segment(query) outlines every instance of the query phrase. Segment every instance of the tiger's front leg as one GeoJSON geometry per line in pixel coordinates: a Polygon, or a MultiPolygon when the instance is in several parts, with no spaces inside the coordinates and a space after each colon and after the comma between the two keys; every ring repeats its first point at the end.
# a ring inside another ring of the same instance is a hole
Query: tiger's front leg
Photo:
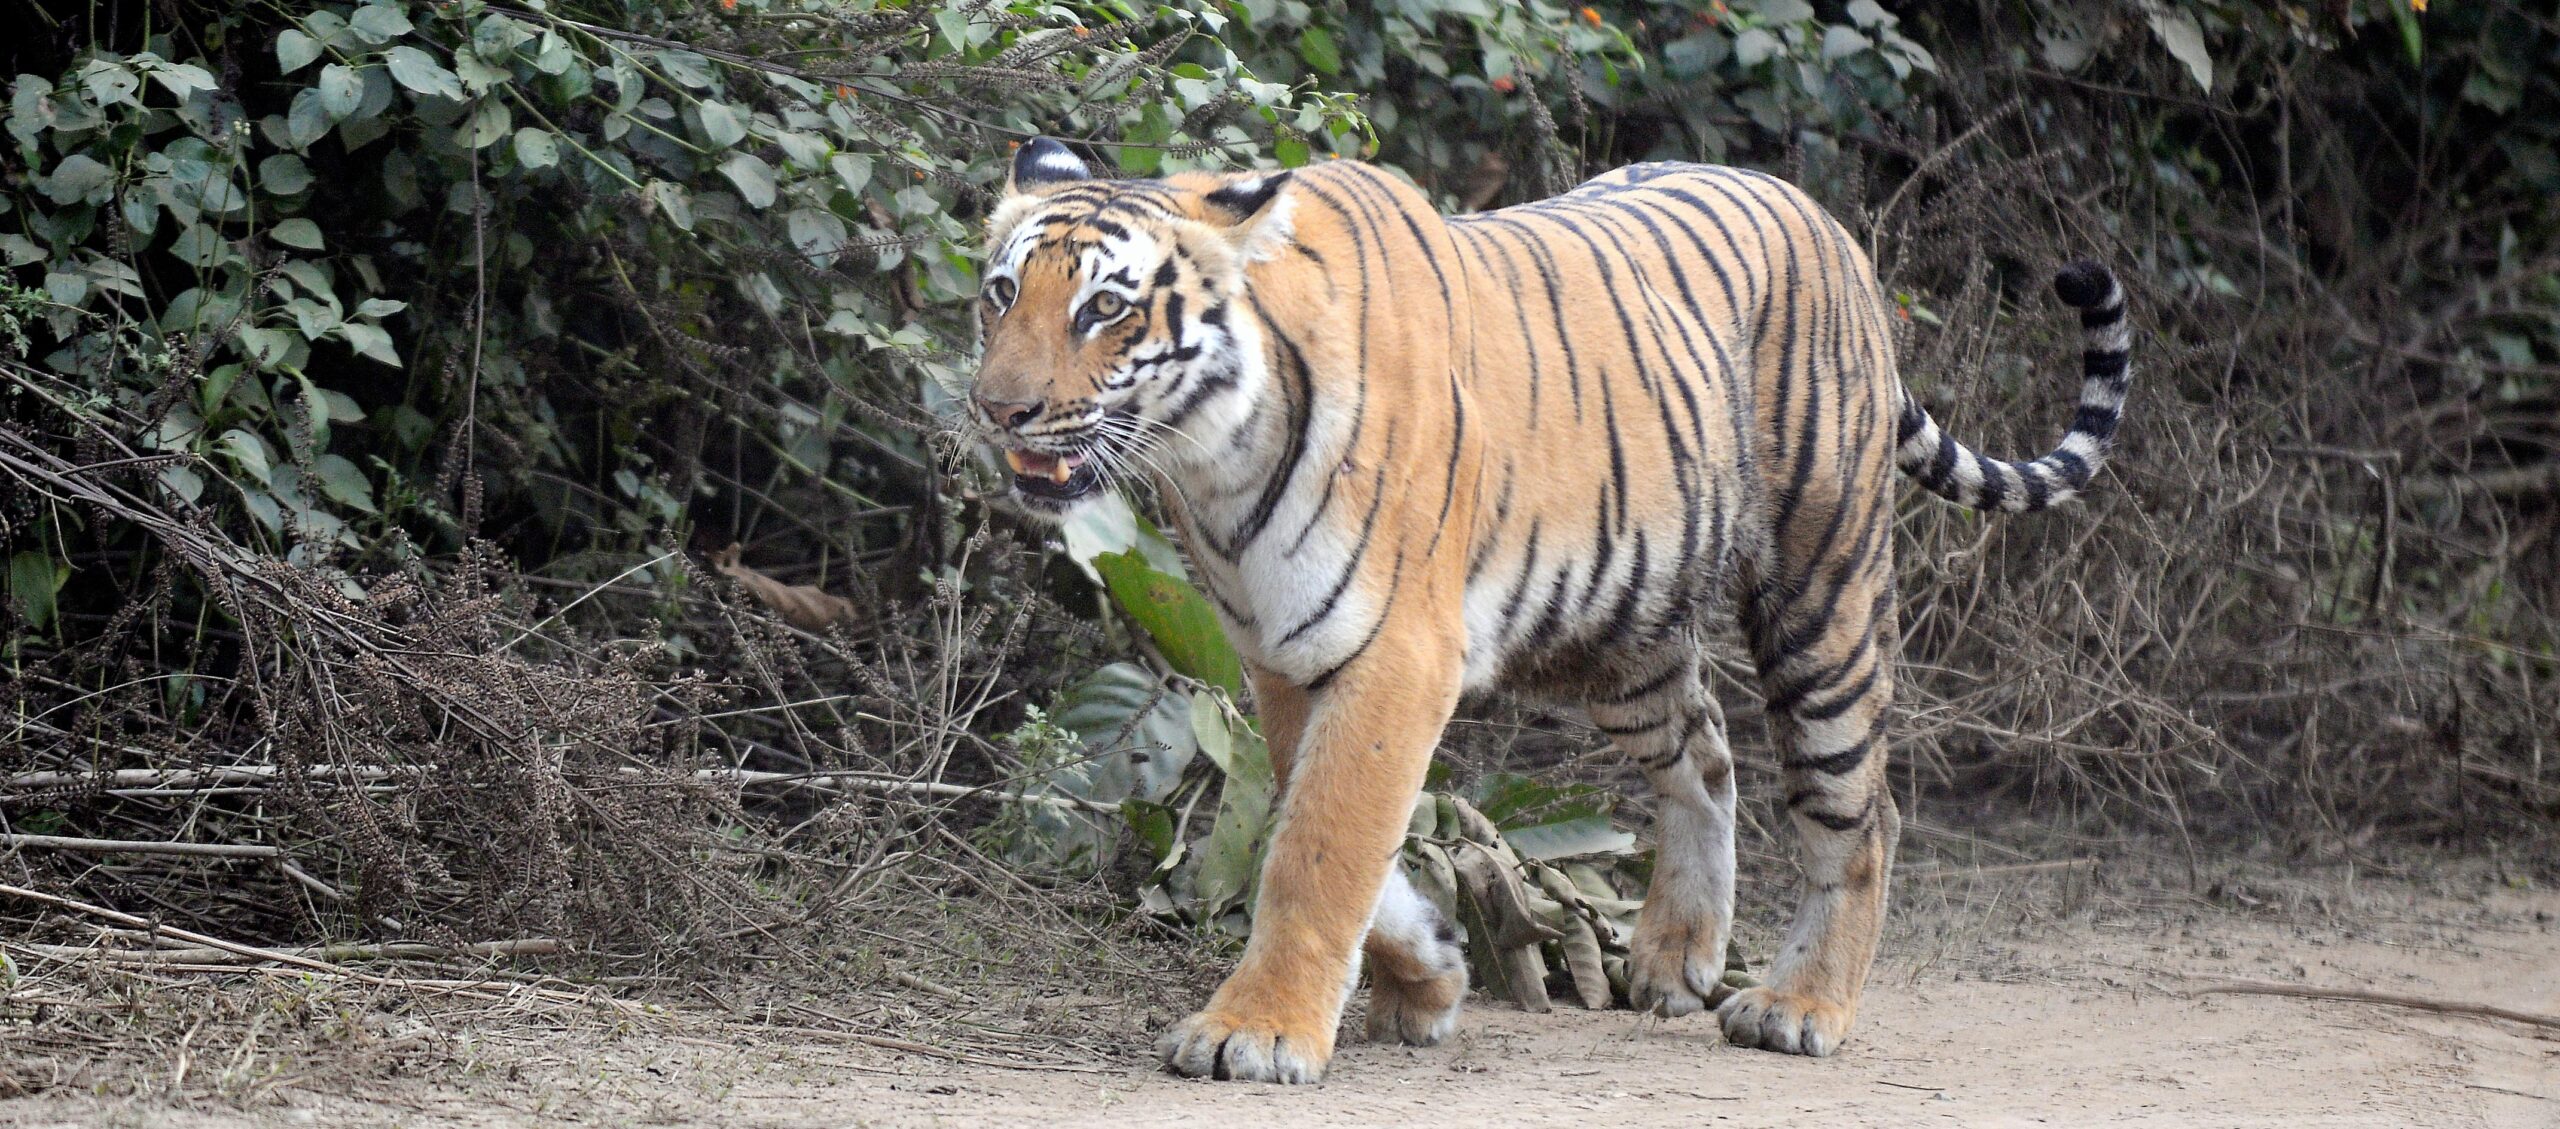
{"type": "Polygon", "coordinates": [[[1184,1076],[1296,1083],[1318,1082],[1332,1057],[1341,1014],[1358,973],[1360,949],[1392,867],[1428,762],[1457,698],[1459,647],[1430,632],[1400,632],[1390,623],[1366,650],[1308,701],[1306,729],[1283,790],[1261,877],[1253,932],[1239,965],[1202,1010],[1174,1025],[1159,1038],[1157,1050],[1167,1068],[1184,1076]]]}

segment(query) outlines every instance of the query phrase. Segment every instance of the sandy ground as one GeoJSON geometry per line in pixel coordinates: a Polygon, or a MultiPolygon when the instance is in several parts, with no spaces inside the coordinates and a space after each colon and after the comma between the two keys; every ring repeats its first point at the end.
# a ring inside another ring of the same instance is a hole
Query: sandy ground
{"type": "Polygon", "coordinates": [[[2238,979],[2359,987],[2560,1015],[2560,892],[2502,886],[2426,892],[2386,887],[2235,891],[2218,906],[2182,897],[2106,896],[2056,913],[2048,887],[1983,885],[1954,897],[1918,879],[1851,1043],[1835,1059],[1814,1061],[1722,1046],[1709,1024],[1563,1009],[1540,1016],[1478,1002],[1452,1044],[1432,1049],[1346,1045],[1325,1085],[1309,1088],[1178,1081],[1146,1068],[1133,1019],[1127,1060],[1044,1071],[997,1068],[735,1032],[722,1040],[637,1032],[549,1054],[491,1077],[407,1079],[348,1100],[309,1086],[260,1109],[178,1108],[59,1096],[0,1104],[0,1124],[28,1126],[400,1126],[697,1125],[745,1129],[870,1126],[1202,1126],[1271,1129],[1316,1125],[1649,1126],[2291,1126],[2560,1127],[2560,1031],[2379,1005],[2185,992],[2199,984],[2238,979]]]}

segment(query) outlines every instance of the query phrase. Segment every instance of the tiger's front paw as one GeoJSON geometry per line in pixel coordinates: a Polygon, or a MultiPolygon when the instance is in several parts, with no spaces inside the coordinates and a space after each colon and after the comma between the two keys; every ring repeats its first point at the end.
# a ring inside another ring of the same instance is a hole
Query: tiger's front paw
{"type": "Polygon", "coordinates": [[[1725,947],[1722,929],[1709,922],[1678,923],[1667,914],[1656,918],[1654,907],[1648,906],[1640,919],[1630,946],[1628,969],[1630,997],[1636,1007],[1666,1018],[1678,1018],[1712,1007],[1734,991],[1723,982],[1725,947]]]}
{"type": "Polygon", "coordinates": [[[1181,1076],[1308,1085],[1321,1080],[1333,1050],[1334,1022],[1289,1022],[1230,1013],[1214,1006],[1173,1024],[1159,1039],[1155,1048],[1166,1069],[1181,1076]]]}
{"type": "Polygon", "coordinates": [[[1724,1001],[1718,1010],[1725,1039],[1734,1045],[1823,1058],[1837,1051],[1854,1021],[1854,1007],[1763,986],[1743,989],[1724,1001]]]}

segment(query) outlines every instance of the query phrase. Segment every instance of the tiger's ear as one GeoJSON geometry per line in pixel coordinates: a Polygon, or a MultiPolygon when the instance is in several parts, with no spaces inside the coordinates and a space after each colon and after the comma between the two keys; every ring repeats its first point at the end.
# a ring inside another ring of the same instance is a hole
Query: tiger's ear
{"type": "Polygon", "coordinates": [[[1091,174],[1087,165],[1059,141],[1045,137],[1036,137],[1020,145],[1011,163],[1006,194],[1013,195],[1025,190],[1051,184],[1088,179],[1091,174]]]}
{"type": "Polygon", "coordinates": [[[1204,195],[1208,220],[1213,226],[1223,223],[1229,242],[1247,262],[1263,261],[1275,257],[1292,238],[1295,195],[1288,190],[1295,173],[1281,171],[1236,179],[1204,195]]]}

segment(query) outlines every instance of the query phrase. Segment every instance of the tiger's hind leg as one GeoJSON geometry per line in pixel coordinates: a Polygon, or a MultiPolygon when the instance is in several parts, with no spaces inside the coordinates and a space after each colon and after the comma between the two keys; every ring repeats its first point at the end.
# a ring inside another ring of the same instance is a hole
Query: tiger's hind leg
{"type": "Polygon", "coordinates": [[[1371,980],[1367,1027],[1370,1042],[1434,1046],[1454,1032],[1467,984],[1467,969],[1455,930],[1437,907],[1413,888],[1400,863],[1388,875],[1363,946],[1371,980]]]}
{"type": "Polygon", "coordinates": [[[1733,911],[1735,856],[1735,783],[1721,710],[1700,681],[1698,651],[1685,642],[1649,674],[1612,694],[1586,703],[1593,722],[1646,773],[1662,804],[1657,820],[1657,859],[1651,885],[1632,940],[1629,967],[1630,993],[1635,1005],[1668,1017],[1687,1015],[1712,1005],[1730,991],[1721,982],[1733,911]]]}
{"type": "Polygon", "coordinates": [[[1804,887],[1794,921],[1762,985],[1737,992],[1718,1008],[1725,1037],[1735,1045],[1816,1056],[1828,1056],[1840,1046],[1852,1024],[1881,932],[1900,822],[1885,777],[1893,636],[1888,516],[1878,505],[1860,550],[1838,550],[1818,567],[1782,571],[1785,583],[1757,585],[1746,597],[1742,616],[1766,694],[1769,729],[1781,758],[1786,807],[1797,832],[1804,887]]]}

